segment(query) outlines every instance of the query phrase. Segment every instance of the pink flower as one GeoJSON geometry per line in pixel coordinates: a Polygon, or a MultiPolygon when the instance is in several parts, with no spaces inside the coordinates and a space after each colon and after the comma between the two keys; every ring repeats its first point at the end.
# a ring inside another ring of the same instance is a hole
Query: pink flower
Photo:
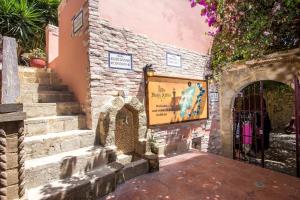
{"type": "Polygon", "coordinates": [[[216,33],[218,33],[222,31],[222,26],[218,26],[217,30],[216,28],[216,33]]]}
{"type": "Polygon", "coordinates": [[[263,34],[265,36],[269,36],[270,34],[270,32],[266,31],[264,31],[263,34]]]}
{"type": "Polygon", "coordinates": [[[276,2],[273,7],[272,12],[272,14],[274,14],[280,10],[281,10],[281,3],[280,2],[276,2]]]}

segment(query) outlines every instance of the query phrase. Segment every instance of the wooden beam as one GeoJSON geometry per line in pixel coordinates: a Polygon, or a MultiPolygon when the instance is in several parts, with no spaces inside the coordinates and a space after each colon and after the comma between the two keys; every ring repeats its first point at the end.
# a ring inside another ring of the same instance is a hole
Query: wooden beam
{"type": "Polygon", "coordinates": [[[10,113],[0,114],[0,122],[4,122],[17,121],[24,121],[22,120],[26,119],[26,113],[24,112],[12,112],[14,113],[10,113]]]}
{"type": "Polygon", "coordinates": [[[23,104],[0,104],[0,114],[3,113],[18,112],[22,112],[23,110],[23,104]]]}
{"type": "Polygon", "coordinates": [[[17,103],[17,99],[20,95],[20,84],[18,70],[17,44],[15,38],[5,37],[3,37],[3,56],[2,77],[2,94],[1,103],[4,104],[17,103]]]}

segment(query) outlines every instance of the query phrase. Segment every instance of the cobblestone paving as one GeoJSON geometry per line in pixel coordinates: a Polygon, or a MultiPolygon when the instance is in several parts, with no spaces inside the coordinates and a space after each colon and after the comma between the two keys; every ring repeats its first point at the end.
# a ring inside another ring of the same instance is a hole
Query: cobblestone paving
{"type": "Polygon", "coordinates": [[[161,160],[161,167],[159,172],[144,175],[137,178],[133,179],[122,185],[113,193],[101,199],[104,200],[154,200],[162,199],[185,200],[278,200],[300,200],[300,179],[295,177],[276,172],[266,169],[211,154],[201,153],[197,151],[191,151],[191,152],[161,160]]]}

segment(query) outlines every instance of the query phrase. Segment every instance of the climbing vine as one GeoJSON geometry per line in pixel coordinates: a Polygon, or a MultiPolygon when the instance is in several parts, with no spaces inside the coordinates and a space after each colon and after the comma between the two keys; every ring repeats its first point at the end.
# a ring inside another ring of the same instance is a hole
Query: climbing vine
{"type": "Polygon", "coordinates": [[[209,26],[215,27],[215,31],[207,33],[214,37],[214,43],[212,49],[212,68],[215,74],[224,69],[227,63],[234,62],[238,60],[246,60],[256,58],[266,54],[281,50],[289,49],[299,47],[300,25],[300,0],[250,0],[246,1],[242,0],[190,0],[191,6],[200,6],[203,8],[201,14],[206,20],[209,26]]]}

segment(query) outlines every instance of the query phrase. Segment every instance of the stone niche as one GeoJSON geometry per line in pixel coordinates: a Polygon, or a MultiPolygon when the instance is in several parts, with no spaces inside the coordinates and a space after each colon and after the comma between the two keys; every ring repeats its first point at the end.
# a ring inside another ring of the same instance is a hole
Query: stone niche
{"type": "Polygon", "coordinates": [[[145,114],[144,104],[140,103],[138,99],[134,97],[129,98],[126,102],[123,97],[116,97],[110,102],[102,107],[98,123],[98,130],[100,142],[101,145],[114,149],[118,152],[125,154],[134,154],[143,155],[146,153],[147,139],[146,112],[145,114]]]}
{"type": "Polygon", "coordinates": [[[115,121],[116,128],[115,133],[115,144],[117,148],[118,151],[121,151],[126,154],[129,153],[133,153],[135,150],[135,145],[138,141],[138,125],[137,112],[129,106],[128,105],[124,105],[117,113],[115,121]]]}

